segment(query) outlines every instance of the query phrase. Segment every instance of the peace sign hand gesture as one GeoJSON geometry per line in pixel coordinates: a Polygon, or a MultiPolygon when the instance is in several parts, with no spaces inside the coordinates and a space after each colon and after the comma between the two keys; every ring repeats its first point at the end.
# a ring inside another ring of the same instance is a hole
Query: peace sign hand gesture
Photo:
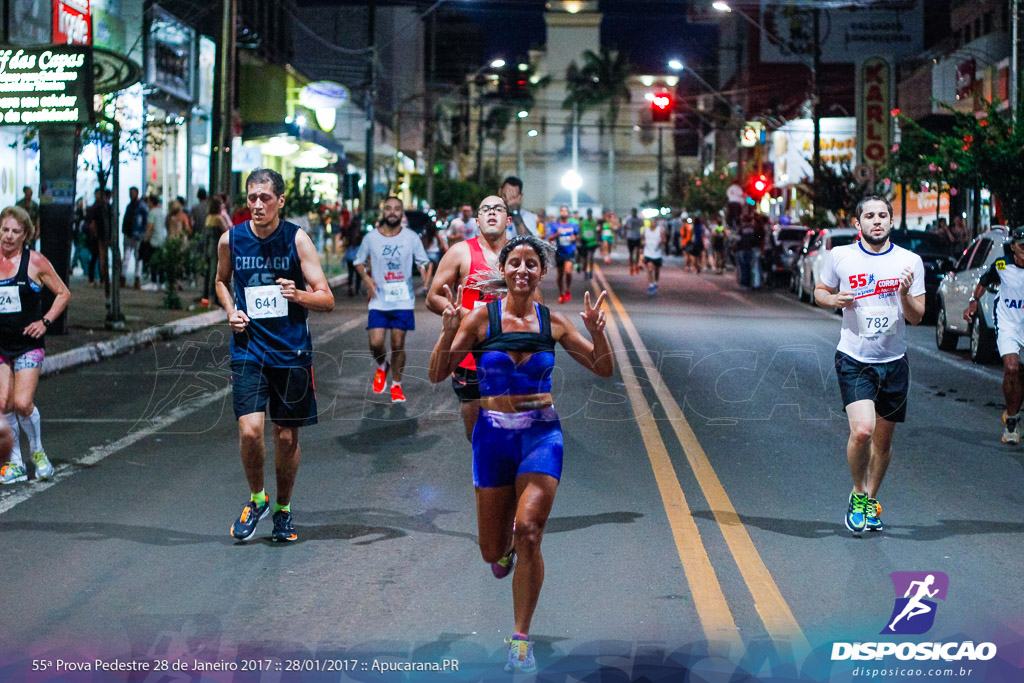
{"type": "Polygon", "coordinates": [[[580,313],[582,319],[586,328],[592,335],[596,334],[603,333],[606,323],[606,319],[605,312],[602,308],[607,292],[603,290],[599,296],[593,306],[591,306],[589,291],[585,292],[584,299],[585,307],[585,311],[580,313]]]}
{"type": "Polygon", "coordinates": [[[443,288],[447,303],[442,313],[443,329],[444,332],[453,333],[457,332],[461,324],[465,310],[462,305],[463,291],[463,286],[459,285],[457,289],[457,293],[454,298],[448,285],[444,285],[443,288]]]}

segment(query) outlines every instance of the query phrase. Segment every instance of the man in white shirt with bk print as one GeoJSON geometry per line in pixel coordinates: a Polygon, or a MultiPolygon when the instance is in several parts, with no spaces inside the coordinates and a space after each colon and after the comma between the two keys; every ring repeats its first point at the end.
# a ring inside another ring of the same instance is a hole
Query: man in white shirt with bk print
{"type": "Polygon", "coordinates": [[[890,242],[889,235],[893,227],[892,205],[881,196],[869,196],[860,201],[855,212],[854,225],[861,230],[860,242],[835,248],[827,254],[814,294],[817,305],[842,310],[844,320],[834,362],[850,430],[846,454],[854,483],[844,524],[857,536],[864,531],[882,531],[881,510],[877,495],[890,460],[894,424],[905,421],[909,369],[906,353],[905,324],[919,324],[925,311],[924,265],[919,256],[890,242]]]}

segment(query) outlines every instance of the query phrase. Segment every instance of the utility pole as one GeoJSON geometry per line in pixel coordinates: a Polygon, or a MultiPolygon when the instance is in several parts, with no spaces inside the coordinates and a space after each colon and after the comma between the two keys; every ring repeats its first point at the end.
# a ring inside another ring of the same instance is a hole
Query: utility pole
{"type": "Polygon", "coordinates": [[[484,133],[484,110],[482,86],[478,77],[477,82],[478,119],[477,142],[477,183],[482,185],[484,181],[483,155],[484,133]]]}
{"type": "Polygon", "coordinates": [[[434,204],[434,170],[436,151],[436,113],[434,99],[436,64],[436,11],[430,13],[429,34],[430,46],[428,76],[428,81],[424,106],[426,117],[424,132],[427,153],[426,194],[427,203],[432,209],[434,204]]]}
{"type": "Polygon", "coordinates": [[[1011,116],[1015,120],[1017,116],[1019,107],[1019,80],[1020,76],[1019,71],[1019,0],[1011,0],[1011,16],[1012,36],[1011,55],[1009,93],[1011,116]]]}
{"type": "Polygon", "coordinates": [[[232,139],[232,117],[235,98],[234,93],[236,55],[236,34],[237,0],[222,0],[221,34],[218,48],[219,66],[215,73],[217,97],[214,104],[213,129],[213,151],[209,183],[211,193],[230,191],[231,163],[230,147],[232,139]]]}
{"type": "Polygon", "coordinates": [[[375,116],[375,64],[376,58],[375,35],[376,0],[369,0],[368,17],[368,66],[366,100],[365,109],[366,113],[365,166],[364,196],[362,210],[362,214],[364,225],[371,212],[375,213],[374,204],[375,177],[374,168],[375,116]]]}
{"type": "Polygon", "coordinates": [[[659,205],[664,203],[662,198],[663,182],[663,136],[664,126],[658,125],[658,132],[657,177],[657,199],[659,205]]]}
{"type": "Polygon", "coordinates": [[[820,120],[820,99],[818,73],[821,65],[820,24],[820,9],[816,6],[813,10],[813,50],[811,74],[812,84],[811,102],[812,106],[813,132],[813,171],[816,181],[821,163],[821,144],[820,137],[821,133],[820,120]]]}

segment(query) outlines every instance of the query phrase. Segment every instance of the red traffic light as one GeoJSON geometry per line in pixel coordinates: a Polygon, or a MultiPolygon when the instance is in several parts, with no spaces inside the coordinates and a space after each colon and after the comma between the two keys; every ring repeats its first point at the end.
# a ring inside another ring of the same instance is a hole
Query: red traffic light
{"type": "Polygon", "coordinates": [[[654,95],[651,101],[652,122],[667,122],[671,120],[671,115],[673,107],[673,101],[672,96],[668,93],[659,93],[654,95]]]}
{"type": "Polygon", "coordinates": [[[772,186],[772,181],[767,174],[761,173],[751,178],[749,184],[749,195],[756,200],[760,200],[763,196],[769,192],[772,186]]]}

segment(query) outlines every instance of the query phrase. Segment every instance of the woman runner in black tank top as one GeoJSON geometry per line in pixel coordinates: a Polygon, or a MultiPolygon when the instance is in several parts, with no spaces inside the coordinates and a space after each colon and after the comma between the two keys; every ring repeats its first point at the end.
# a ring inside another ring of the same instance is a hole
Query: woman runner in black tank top
{"type": "MultiPolygon", "coordinates": [[[[39,411],[33,403],[44,355],[43,337],[49,325],[61,315],[70,299],[70,292],[46,257],[26,247],[35,240],[35,225],[25,210],[15,206],[0,211],[0,362],[0,405],[13,436],[11,447],[0,469],[0,483],[7,484],[25,481],[28,475],[19,445],[19,432],[24,431],[30,444],[36,479],[48,479],[54,470],[41,444],[39,411]],[[43,286],[54,295],[54,302],[44,314],[42,302],[43,286]]],[[[0,456],[4,448],[4,439],[0,435],[0,456]]]]}

